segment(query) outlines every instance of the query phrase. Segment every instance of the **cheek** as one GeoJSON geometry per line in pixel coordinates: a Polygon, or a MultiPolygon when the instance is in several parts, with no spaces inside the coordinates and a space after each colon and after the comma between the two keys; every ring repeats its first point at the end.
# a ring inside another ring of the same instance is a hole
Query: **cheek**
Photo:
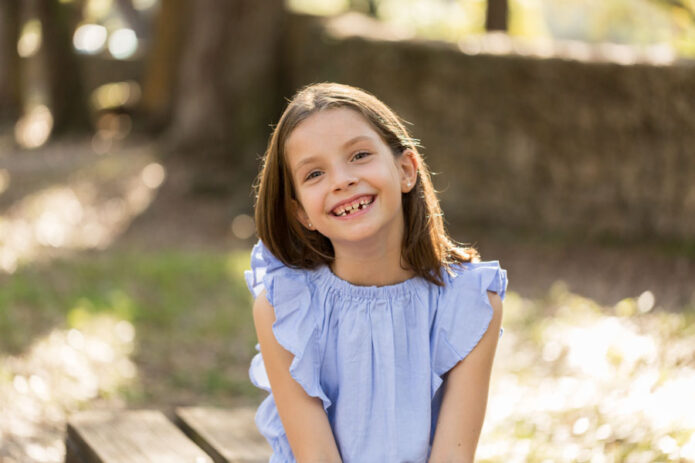
{"type": "Polygon", "coordinates": [[[323,210],[322,195],[316,188],[316,190],[312,189],[311,191],[305,191],[302,197],[301,203],[303,206],[306,212],[310,215],[319,213],[323,210]]]}
{"type": "Polygon", "coordinates": [[[383,173],[383,179],[384,185],[388,186],[389,190],[399,194],[401,193],[400,177],[399,172],[395,169],[387,169],[389,170],[383,173]]]}

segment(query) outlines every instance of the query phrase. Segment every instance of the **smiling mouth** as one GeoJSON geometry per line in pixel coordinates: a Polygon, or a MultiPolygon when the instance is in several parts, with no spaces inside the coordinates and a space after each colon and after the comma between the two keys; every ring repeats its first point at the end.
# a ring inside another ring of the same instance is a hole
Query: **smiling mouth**
{"type": "Polygon", "coordinates": [[[363,199],[348,206],[342,206],[335,209],[330,213],[333,215],[339,217],[345,217],[355,213],[356,212],[366,208],[374,202],[376,196],[370,196],[363,199]]]}

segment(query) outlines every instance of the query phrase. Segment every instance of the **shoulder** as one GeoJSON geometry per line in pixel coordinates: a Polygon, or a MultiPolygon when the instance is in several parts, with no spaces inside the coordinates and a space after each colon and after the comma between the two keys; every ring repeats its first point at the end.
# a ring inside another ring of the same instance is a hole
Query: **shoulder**
{"type": "Polygon", "coordinates": [[[254,300],[252,310],[254,324],[257,335],[264,357],[268,358],[269,351],[271,350],[277,353],[277,348],[279,344],[273,331],[273,325],[277,319],[274,308],[266,296],[266,291],[262,290],[254,300]]]}
{"type": "Polygon", "coordinates": [[[263,242],[259,240],[251,252],[250,270],[245,271],[245,277],[247,285],[255,299],[265,290],[266,299],[274,306],[277,298],[284,299],[296,293],[303,287],[313,283],[313,279],[308,277],[311,271],[299,268],[294,268],[287,265],[270,252],[263,242]]]}
{"type": "Polygon", "coordinates": [[[271,324],[275,321],[276,318],[274,308],[266,296],[266,292],[263,288],[254,300],[252,309],[253,317],[257,324],[260,323],[264,325],[271,324]]]}
{"type": "Polygon", "coordinates": [[[490,305],[493,310],[493,320],[497,319],[501,320],[503,312],[503,303],[502,298],[499,293],[487,289],[487,295],[490,305]]]}
{"type": "Polygon", "coordinates": [[[444,293],[456,293],[463,290],[474,291],[486,296],[488,292],[496,293],[500,300],[504,298],[508,282],[507,277],[507,271],[501,267],[498,260],[467,263],[459,263],[451,266],[451,273],[445,274],[445,284],[444,293]]]}

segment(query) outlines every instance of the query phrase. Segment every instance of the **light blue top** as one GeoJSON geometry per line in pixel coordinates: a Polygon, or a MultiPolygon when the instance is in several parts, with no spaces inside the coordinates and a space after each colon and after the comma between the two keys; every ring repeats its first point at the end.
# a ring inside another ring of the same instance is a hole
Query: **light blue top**
{"type": "MultiPolygon", "coordinates": [[[[442,398],[442,376],[471,352],[488,328],[493,312],[486,290],[496,291],[504,299],[507,283],[506,272],[495,261],[455,265],[456,277],[444,272],[446,287],[439,287],[418,276],[390,286],[357,286],[339,278],[325,265],[314,270],[294,269],[284,265],[259,240],[251,253],[251,271],[244,272],[247,284],[255,299],[263,289],[277,316],[272,328],[278,343],[295,356],[288,371],[309,395],[321,399],[344,463],[379,463],[426,462],[429,456],[442,398]]],[[[260,405],[255,417],[256,426],[274,450],[269,463],[296,462],[278,414],[258,343],[258,352],[252,360],[249,373],[252,384],[271,393],[260,405]]]]}

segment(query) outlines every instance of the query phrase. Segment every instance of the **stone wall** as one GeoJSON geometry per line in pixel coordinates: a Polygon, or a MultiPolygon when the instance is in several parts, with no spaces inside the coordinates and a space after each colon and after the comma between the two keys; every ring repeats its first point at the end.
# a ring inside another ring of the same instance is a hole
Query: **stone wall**
{"type": "Polygon", "coordinates": [[[285,56],[285,97],[289,97],[300,87],[311,82],[334,81],[355,85],[374,93],[411,123],[412,135],[422,141],[425,159],[436,175],[432,178],[440,194],[446,218],[451,225],[476,225],[580,237],[655,238],[687,240],[695,238],[695,66],[690,62],[655,64],[625,53],[597,59],[584,53],[586,60],[556,52],[534,54],[515,52],[479,53],[480,47],[402,39],[402,31],[392,31],[359,17],[328,19],[293,15],[288,26],[285,56]]]}

